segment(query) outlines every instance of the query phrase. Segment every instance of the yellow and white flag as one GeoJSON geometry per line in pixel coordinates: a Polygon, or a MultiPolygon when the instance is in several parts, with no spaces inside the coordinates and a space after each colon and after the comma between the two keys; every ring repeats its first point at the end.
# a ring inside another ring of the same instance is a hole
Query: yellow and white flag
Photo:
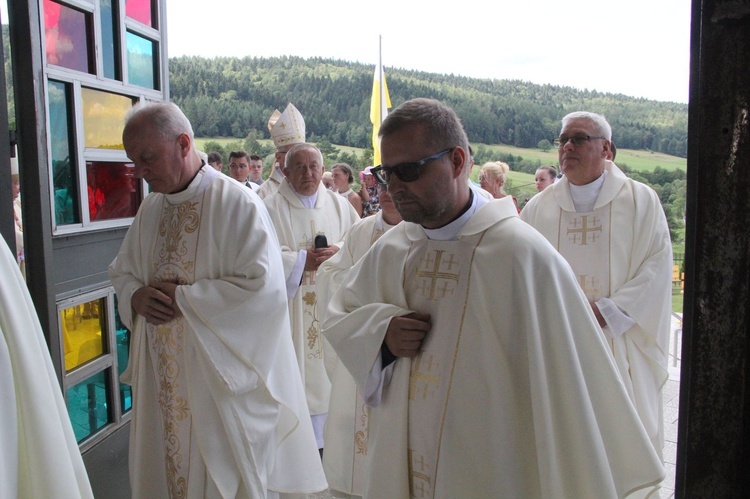
{"type": "Polygon", "coordinates": [[[387,115],[391,104],[385,76],[382,66],[382,62],[380,57],[375,69],[372,93],[371,102],[370,119],[373,126],[372,142],[374,154],[373,157],[373,165],[379,165],[381,161],[380,156],[380,142],[378,136],[380,125],[387,115]]]}

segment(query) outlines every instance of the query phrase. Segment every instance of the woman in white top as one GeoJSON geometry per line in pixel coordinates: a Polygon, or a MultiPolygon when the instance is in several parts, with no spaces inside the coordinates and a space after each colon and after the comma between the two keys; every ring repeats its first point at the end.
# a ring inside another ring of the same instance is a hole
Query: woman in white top
{"type": "Polygon", "coordinates": [[[347,198],[357,212],[360,217],[362,217],[363,210],[363,206],[361,197],[351,189],[351,185],[354,181],[353,170],[350,165],[343,163],[336,163],[331,169],[332,175],[333,177],[334,189],[339,194],[347,198]]]}

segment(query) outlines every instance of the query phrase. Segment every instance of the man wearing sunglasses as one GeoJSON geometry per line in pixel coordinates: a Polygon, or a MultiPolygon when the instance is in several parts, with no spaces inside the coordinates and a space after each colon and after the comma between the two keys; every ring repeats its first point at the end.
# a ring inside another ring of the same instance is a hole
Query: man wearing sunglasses
{"type": "Polygon", "coordinates": [[[489,201],[475,194],[468,185],[470,162],[467,137],[455,112],[431,98],[409,100],[391,112],[380,127],[382,164],[372,172],[388,185],[388,192],[405,221],[382,236],[348,274],[330,302],[323,330],[371,407],[364,497],[539,497],[619,497],[661,480],[665,474],[622,384],[590,308],[568,265],[540,234],[521,221],[510,197],[489,201]]]}
{"type": "Polygon", "coordinates": [[[612,161],[614,157],[611,127],[603,116],[587,112],[576,112],[563,117],[561,135],[556,141],[563,178],[535,197],[524,207],[521,218],[540,231],[565,258],[574,270],[603,331],[628,391],[657,453],[661,456],[664,441],[662,391],[668,377],[667,362],[671,316],[672,249],[668,226],[658,195],[648,186],[628,178],[612,161]]]}

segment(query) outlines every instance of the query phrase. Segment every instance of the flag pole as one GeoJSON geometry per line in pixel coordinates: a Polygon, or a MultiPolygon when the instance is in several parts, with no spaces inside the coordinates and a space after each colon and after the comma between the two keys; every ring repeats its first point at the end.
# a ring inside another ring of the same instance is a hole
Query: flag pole
{"type": "Polygon", "coordinates": [[[379,48],[378,61],[373,76],[373,89],[371,99],[370,120],[373,126],[372,145],[373,143],[373,158],[375,166],[380,163],[380,157],[378,132],[382,123],[387,115],[388,109],[390,106],[390,99],[387,87],[387,82],[382,65],[382,35],[379,35],[379,48]]]}
{"type": "Polygon", "coordinates": [[[379,72],[379,101],[378,103],[380,111],[379,116],[380,123],[377,125],[381,125],[384,118],[383,114],[384,90],[385,92],[383,81],[382,53],[382,35],[379,35],[379,60],[378,64],[379,72]]]}

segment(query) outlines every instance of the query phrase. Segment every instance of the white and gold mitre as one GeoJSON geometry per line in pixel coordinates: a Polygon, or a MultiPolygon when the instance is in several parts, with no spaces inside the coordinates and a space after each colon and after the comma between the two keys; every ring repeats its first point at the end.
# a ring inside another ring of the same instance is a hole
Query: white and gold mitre
{"type": "Polygon", "coordinates": [[[293,104],[289,103],[283,113],[275,109],[268,121],[268,127],[276,149],[283,146],[305,142],[305,123],[302,115],[293,104]]]}

